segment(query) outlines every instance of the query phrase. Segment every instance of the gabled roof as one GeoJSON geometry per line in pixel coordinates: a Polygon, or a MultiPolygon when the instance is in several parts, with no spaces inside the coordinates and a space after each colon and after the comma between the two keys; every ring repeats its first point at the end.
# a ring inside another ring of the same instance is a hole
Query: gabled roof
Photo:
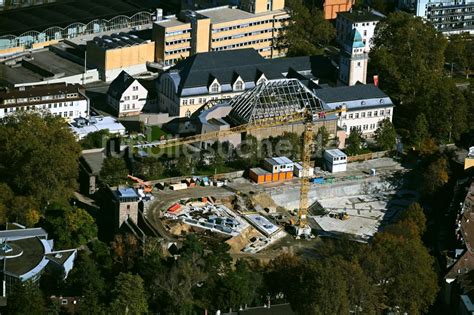
{"type": "Polygon", "coordinates": [[[108,94],[115,98],[120,98],[120,97],[123,93],[135,80],[135,79],[126,72],[122,71],[117,77],[117,78],[113,80],[109,87],[108,92],[108,94]]]}
{"type": "Polygon", "coordinates": [[[338,18],[340,16],[354,23],[367,22],[374,22],[382,20],[384,17],[382,14],[376,11],[359,10],[354,10],[351,12],[338,12],[337,14],[338,18]]]}
{"type": "Polygon", "coordinates": [[[202,53],[193,55],[185,60],[180,62],[167,72],[177,87],[177,95],[189,95],[204,94],[208,92],[207,88],[209,84],[214,78],[218,80],[221,85],[223,92],[232,91],[232,85],[237,77],[240,76],[244,82],[254,84],[246,84],[246,88],[253,88],[258,79],[263,75],[269,80],[276,79],[282,79],[290,72],[305,72],[309,78],[314,78],[315,74],[319,77],[329,77],[334,71],[332,66],[330,60],[322,56],[303,57],[268,59],[264,59],[258,52],[253,49],[241,49],[235,50],[202,53]]]}

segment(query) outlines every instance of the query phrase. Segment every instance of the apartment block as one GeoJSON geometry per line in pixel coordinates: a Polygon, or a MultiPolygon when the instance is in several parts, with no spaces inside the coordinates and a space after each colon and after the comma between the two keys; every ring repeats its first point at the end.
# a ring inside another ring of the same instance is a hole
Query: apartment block
{"type": "Polygon", "coordinates": [[[448,34],[453,34],[465,32],[469,32],[470,34],[474,34],[474,0],[416,0],[416,15],[423,18],[428,21],[440,32],[448,34]]]}
{"type": "Polygon", "coordinates": [[[14,89],[8,89],[0,92],[0,119],[10,114],[20,111],[32,110],[49,112],[53,115],[63,117],[68,121],[72,121],[76,118],[87,116],[89,111],[89,100],[85,95],[83,87],[78,84],[70,84],[60,83],[58,84],[52,84],[21,87],[14,89]]]}
{"type": "Polygon", "coordinates": [[[242,0],[240,8],[229,6],[224,6],[196,11],[188,10],[183,11],[177,16],[167,16],[162,20],[154,23],[152,37],[155,42],[155,61],[162,63],[165,68],[170,67],[180,60],[201,52],[230,50],[242,48],[253,48],[266,58],[271,58],[284,56],[285,52],[275,48],[277,38],[281,35],[281,28],[290,17],[284,7],[284,0],[242,0]]]}

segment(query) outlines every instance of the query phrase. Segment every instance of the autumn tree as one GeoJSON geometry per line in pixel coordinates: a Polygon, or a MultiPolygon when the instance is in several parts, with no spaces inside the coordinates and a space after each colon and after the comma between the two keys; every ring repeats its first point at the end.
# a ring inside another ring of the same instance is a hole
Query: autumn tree
{"type": "Polygon", "coordinates": [[[71,197],[77,186],[78,166],[80,147],[77,143],[74,136],[63,119],[49,114],[42,114],[35,112],[19,112],[2,118],[0,124],[0,179],[9,186],[17,196],[32,196],[42,209],[49,202],[60,200],[66,200],[71,197]]]}
{"type": "Polygon", "coordinates": [[[113,157],[111,156],[104,159],[101,171],[100,172],[100,177],[102,181],[106,184],[110,186],[116,186],[124,183],[127,181],[129,173],[127,166],[123,158],[119,157],[113,157]]]}
{"type": "Polygon", "coordinates": [[[419,203],[415,202],[411,204],[401,213],[400,220],[403,223],[412,223],[416,228],[418,232],[418,236],[421,237],[425,231],[426,229],[426,217],[423,208],[419,203]]]}
{"type": "Polygon", "coordinates": [[[383,150],[391,150],[395,147],[397,134],[393,125],[389,118],[385,118],[385,119],[381,121],[379,126],[375,132],[375,138],[377,142],[377,145],[383,150]]]}
{"type": "Polygon", "coordinates": [[[423,174],[423,189],[426,194],[430,195],[434,194],[437,190],[447,183],[449,179],[449,175],[448,162],[445,158],[439,158],[434,161],[430,163],[426,169],[423,174]]]}
{"type": "Polygon", "coordinates": [[[121,270],[126,271],[130,270],[134,267],[137,257],[138,257],[139,247],[138,239],[134,235],[130,234],[117,234],[114,239],[111,243],[111,248],[112,256],[114,261],[121,270]]]}

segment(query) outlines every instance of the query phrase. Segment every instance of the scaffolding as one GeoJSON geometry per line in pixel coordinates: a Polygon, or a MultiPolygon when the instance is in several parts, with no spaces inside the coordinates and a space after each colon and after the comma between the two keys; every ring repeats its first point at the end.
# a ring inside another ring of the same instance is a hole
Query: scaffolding
{"type": "Polygon", "coordinates": [[[278,79],[264,82],[258,85],[254,88],[231,100],[230,103],[232,109],[229,115],[230,119],[237,125],[251,123],[264,119],[280,117],[290,116],[298,112],[304,112],[305,110],[313,116],[313,119],[320,118],[320,113],[324,112],[323,106],[321,100],[314,95],[306,86],[296,79],[278,79]]]}

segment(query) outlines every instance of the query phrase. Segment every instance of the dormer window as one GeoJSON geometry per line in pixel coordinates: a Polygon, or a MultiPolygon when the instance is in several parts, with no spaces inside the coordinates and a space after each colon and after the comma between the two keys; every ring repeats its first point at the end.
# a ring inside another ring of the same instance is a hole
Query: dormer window
{"type": "Polygon", "coordinates": [[[219,91],[219,84],[217,83],[213,83],[211,86],[210,92],[213,93],[218,93],[219,91]]]}
{"type": "Polygon", "coordinates": [[[244,89],[243,82],[241,81],[237,81],[234,85],[234,90],[239,91],[243,90],[244,89]]]}
{"type": "Polygon", "coordinates": [[[256,85],[259,85],[266,82],[267,80],[264,74],[262,74],[260,78],[258,80],[256,85]]]}

